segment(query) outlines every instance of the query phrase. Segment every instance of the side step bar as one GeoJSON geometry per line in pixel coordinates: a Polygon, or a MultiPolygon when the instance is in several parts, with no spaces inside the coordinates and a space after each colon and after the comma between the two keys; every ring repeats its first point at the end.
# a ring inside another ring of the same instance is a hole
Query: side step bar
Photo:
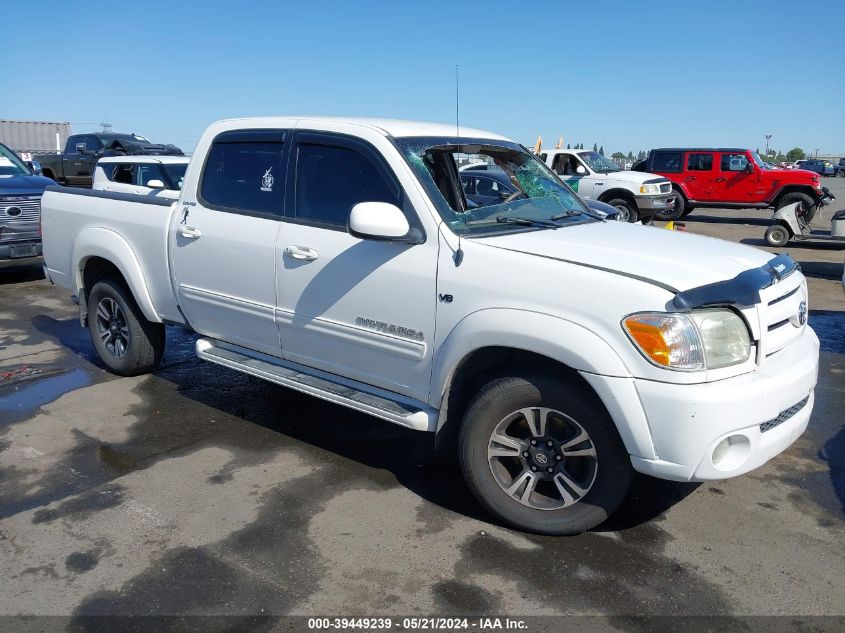
{"type": "Polygon", "coordinates": [[[432,408],[397,394],[374,388],[362,390],[363,385],[317,370],[309,368],[256,352],[214,340],[201,338],[196,342],[196,353],[199,358],[229,368],[344,406],[348,407],[415,430],[436,431],[438,412],[432,408]]]}

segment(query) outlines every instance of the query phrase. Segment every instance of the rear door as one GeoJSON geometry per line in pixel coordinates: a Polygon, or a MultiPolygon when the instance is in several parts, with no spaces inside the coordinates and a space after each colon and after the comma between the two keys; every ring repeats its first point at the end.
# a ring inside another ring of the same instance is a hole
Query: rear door
{"type": "Polygon", "coordinates": [[[765,194],[760,185],[760,173],[757,167],[748,157],[745,153],[719,152],[718,172],[714,181],[714,200],[733,203],[752,203],[759,202],[765,194]]]}
{"type": "Polygon", "coordinates": [[[395,173],[376,149],[366,141],[339,134],[305,131],[296,133],[296,145],[291,157],[290,180],[286,201],[286,217],[278,236],[276,260],[279,265],[277,319],[281,337],[283,356],[289,360],[422,400],[428,395],[436,307],[437,237],[431,234],[422,245],[360,239],[347,233],[347,222],[351,207],[360,202],[388,202],[401,207],[413,228],[421,224],[395,173]]]}
{"type": "Polygon", "coordinates": [[[705,201],[712,200],[714,196],[715,181],[714,152],[687,152],[686,157],[686,168],[683,174],[682,179],[686,187],[690,199],[705,201]]]}
{"type": "Polygon", "coordinates": [[[284,168],[287,157],[287,130],[260,130],[224,131],[213,140],[198,182],[186,186],[182,206],[177,213],[176,226],[171,236],[171,257],[180,305],[190,325],[201,334],[269,354],[280,355],[280,343],[274,316],[276,301],[276,238],[283,213],[284,168]]]}

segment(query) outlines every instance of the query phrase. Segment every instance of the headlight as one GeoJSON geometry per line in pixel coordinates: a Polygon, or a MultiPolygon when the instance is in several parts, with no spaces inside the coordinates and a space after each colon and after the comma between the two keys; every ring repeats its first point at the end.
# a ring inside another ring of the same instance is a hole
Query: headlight
{"type": "Polygon", "coordinates": [[[646,358],[656,365],[670,369],[691,371],[724,367],[744,362],[749,358],[751,345],[749,333],[742,319],[729,309],[694,311],[688,314],[656,313],[641,313],[627,317],[622,323],[624,329],[635,345],[646,358]]]}
{"type": "Polygon", "coordinates": [[[659,185],[655,184],[642,184],[639,189],[640,194],[657,194],[660,192],[659,185]]]}

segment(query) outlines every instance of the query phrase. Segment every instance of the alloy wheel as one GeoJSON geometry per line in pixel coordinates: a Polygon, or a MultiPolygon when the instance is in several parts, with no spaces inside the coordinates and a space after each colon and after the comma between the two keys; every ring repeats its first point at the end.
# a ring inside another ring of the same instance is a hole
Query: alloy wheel
{"type": "Polygon", "coordinates": [[[105,297],[98,303],[96,313],[96,327],[98,335],[106,348],[115,358],[122,358],[127,353],[129,342],[129,331],[125,316],[117,302],[109,297],[105,297]]]}

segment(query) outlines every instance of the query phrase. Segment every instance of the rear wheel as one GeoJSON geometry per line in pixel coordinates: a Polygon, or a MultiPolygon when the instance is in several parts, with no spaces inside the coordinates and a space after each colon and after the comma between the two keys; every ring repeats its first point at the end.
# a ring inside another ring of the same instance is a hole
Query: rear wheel
{"type": "Polygon", "coordinates": [[[773,225],[767,229],[764,236],[767,243],[771,246],[779,247],[787,244],[790,236],[788,230],[781,225],[773,225]]]}
{"type": "Polygon", "coordinates": [[[626,495],[632,476],[630,459],[607,412],[592,392],[579,385],[531,375],[493,379],[483,387],[468,408],[460,430],[459,451],[462,471],[469,488],[484,507],[503,521],[517,528],[543,534],[577,534],[600,524],[617,508],[626,495]]]}
{"type": "Polygon", "coordinates": [[[811,196],[805,193],[797,192],[791,192],[783,196],[778,203],[777,210],[790,204],[797,203],[800,205],[796,213],[797,217],[807,223],[811,222],[816,212],[816,202],[811,196]]]}
{"type": "Polygon", "coordinates": [[[677,190],[673,188],[673,192],[675,195],[675,203],[673,208],[657,213],[656,217],[662,220],[675,220],[679,219],[685,215],[686,201],[683,195],[677,190]]]}
{"type": "Polygon", "coordinates": [[[105,279],[96,283],[90,291],[88,299],[88,324],[94,345],[101,359],[113,373],[125,376],[131,376],[149,372],[157,366],[163,357],[165,345],[165,329],[163,324],[149,322],[144,316],[128,289],[121,283],[112,279],[105,279]]]}
{"type": "Polygon", "coordinates": [[[616,219],[619,221],[633,223],[638,220],[638,213],[634,204],[623,198],[616,198],[607,201],[607,204],[617,209],[618,213],[616,219]]]}

